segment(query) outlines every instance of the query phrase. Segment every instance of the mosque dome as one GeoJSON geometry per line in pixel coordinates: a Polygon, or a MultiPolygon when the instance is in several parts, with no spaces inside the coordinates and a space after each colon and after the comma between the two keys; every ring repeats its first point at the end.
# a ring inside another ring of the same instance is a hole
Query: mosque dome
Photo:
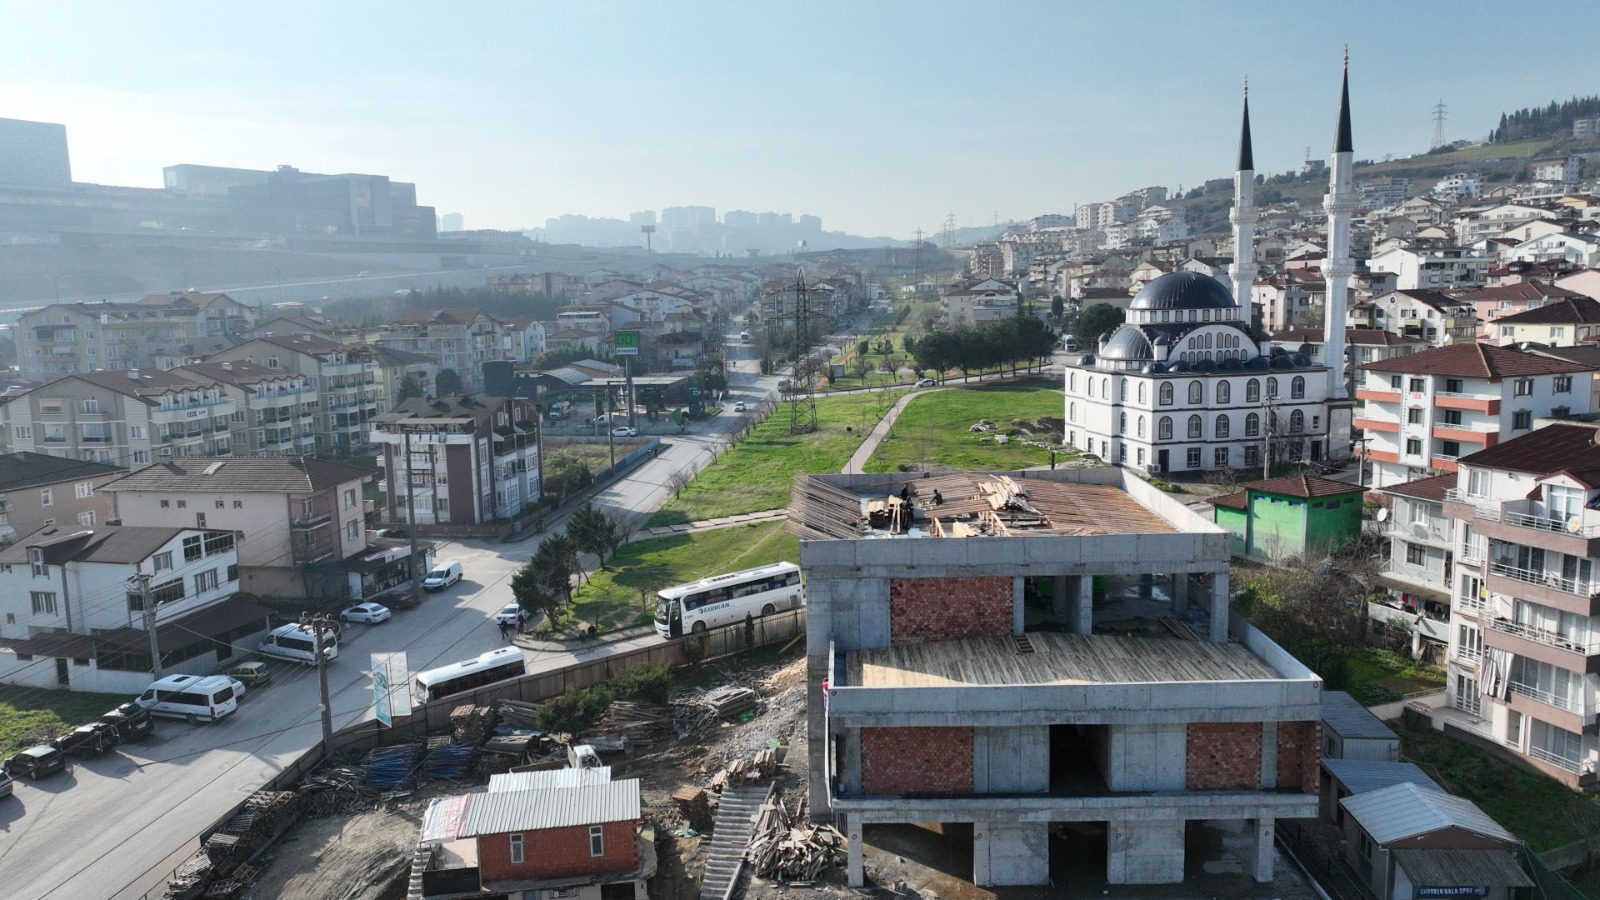
{"type": "Polygon", "coordinates": [[[1100,350],[1098,355],[1101,359],[1130,361],[1152,359],[1154,355],[1149,341],[1138,327],[1125,326],[1118,329],[1100,350]]]}
{"type": "Polygon", "coordinates": [[[1226,287],[1214,278],[1194,272],[1176,272],[1159,277],[1148,283],[1136,294],[1129,308],[1135,310],[1223,309],[1236,307],[1234,299],[1226,287]]]}

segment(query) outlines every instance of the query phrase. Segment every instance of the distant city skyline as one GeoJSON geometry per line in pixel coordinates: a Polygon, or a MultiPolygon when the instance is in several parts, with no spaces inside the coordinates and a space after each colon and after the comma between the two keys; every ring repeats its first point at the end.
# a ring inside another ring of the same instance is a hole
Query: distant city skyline
{"type": "MultiPolygon", "coordinates": [[[[899,239],[939,232],[952,214],[959,228],[1062,212],[1149,185],[1187,188],[1230,173],[1241,80],[1250,75],[1257,167],[1270,175],[1327,157],[1333,135],[1341,46],[1349,41],[1356,156],[1363,160],[1425,152],[1433,135],[1432,106],[1448,105],[1446,139],[1482,139],[1504,112],[1593,92],[1584,72],[1553,53],[1525,52],[1480,23],[1500,21],[1505,7],[1485,2],[1392,5],[1369,0],[1315,7],[1249,1],[1214,7],[1170,0],[1125,4],[1027,2],[990,10],[952,2],[861,4],[829,1],[761,5],[704,2],[673,9],[620,3],[472,5],[447,18],[419,8],[282,2],[265,8],[168,3],[159,14],[108,3],[92,10],[24,1],[8,6],[9,51],[0,58],[0,116],[65,124],[77,181],[159,188],[163,167],[183,163],[267,169],[286,163],[308,171],[377,173],[418,185],[418,202],[461,214],[473,228],[535,229],[564,214],[627,220],[633,212],[683,206],[818,215],[830,231],[899,239]]],[[[1593,6],[1580,0],[1552,0],[1541,19],[1579,23],[1593,6]]]]}

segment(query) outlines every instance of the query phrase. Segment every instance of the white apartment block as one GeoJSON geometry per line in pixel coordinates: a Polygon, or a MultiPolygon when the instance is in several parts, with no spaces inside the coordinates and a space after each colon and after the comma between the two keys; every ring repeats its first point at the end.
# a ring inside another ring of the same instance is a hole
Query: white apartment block
{"type": "Polygon", "coordinates": [[[31,379],[43,380],[56,376],[103,369],[146,368],[164,369],[229,345],[228,337],[254,325],[254,311],[223,294],[191,292],[148,297],[136,303],[96,303],[52,304],[20,315],[16,332],[20,373],[31,379]]]}
{"type": "Polygon", "coordinates": [[[236,406],[217,382],[196,376],[138,369],[122,371],[89,372],[66,376],[17,396],[0,409],[14,450],[36,452],[58,457],[113,464],[132,469],[188,456],[228,456],[231,452],[231,421],[236,406]]]}
{"type": "Polygon", "coordinates": [[[374,349],[360,345],[349,346],[311,335],[276,336],[271,335],[246,342],[210,357],[207,363],[246,362],[266,368],[304,376],[305,384],[317,392],[317,406],[313,426],[317,436],[317,451],[323,453],[353,454],[365,449],[370,420],[379,413],[384,396],[384,387],[379,380],[379,363],[374,349]]]}
{"type": "Polygon", "coordinates": [[[1488,257],[1460,247],[1425,249],[1392,248],[1377,254],[1368,260],[1368,270],[1376,272],[1389,272],[1396,276],[1396,288],[1400,290],[1420,289],[1435,290],[1483,285],[1493,261],[1488,257]]]}

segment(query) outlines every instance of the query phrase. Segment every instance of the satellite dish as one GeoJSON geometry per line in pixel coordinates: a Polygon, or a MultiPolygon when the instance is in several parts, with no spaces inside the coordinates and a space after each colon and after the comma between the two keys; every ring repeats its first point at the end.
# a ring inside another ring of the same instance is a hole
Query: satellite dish
{"type": "Polygon", "coordinates": [[[1581,532],[1583,526],[1581,517],[1577,516],[1573,516],[1567,521],[1566,526],[1568,531],[1575,534],[1581,532]]]}
{"type": "Polygon", "coordinates": [[[1376,514],[1376,521],[1383,522],[1387,521],[1390,512],[1388,508],[1380,508],[1376,514]]]}

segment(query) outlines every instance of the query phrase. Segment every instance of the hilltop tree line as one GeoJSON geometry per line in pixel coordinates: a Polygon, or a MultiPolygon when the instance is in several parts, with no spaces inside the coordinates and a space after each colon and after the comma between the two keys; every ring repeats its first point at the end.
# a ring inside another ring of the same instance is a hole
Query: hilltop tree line
{"type": "Polygon", "coordinates": [[[1600,96],[1579,97],[1559,103],[1552,101],[1547,107],[1522,109],[1509,113],[1503,113],[1497,127],[1491,131],[1489,139],[1490,143],[1507,143],[1525,140],[1543,139],[1570,134],[1574,119],[1600,116],[1600,96]]]}
{"type": "Polygon", "coordinates": [[[934,331],[914,340],[906,339],[906,348],[920,370],[934,369],[942,373],[953,368],[961,370],[964,376],[974,371],[994,366],[1009,365],[1014,371],[1019,364],[1028,365],[1050,355],[1057,339],[1054,333],[1035,316],[1019,315],[1001,320],[977,329],[934,331]]]}

